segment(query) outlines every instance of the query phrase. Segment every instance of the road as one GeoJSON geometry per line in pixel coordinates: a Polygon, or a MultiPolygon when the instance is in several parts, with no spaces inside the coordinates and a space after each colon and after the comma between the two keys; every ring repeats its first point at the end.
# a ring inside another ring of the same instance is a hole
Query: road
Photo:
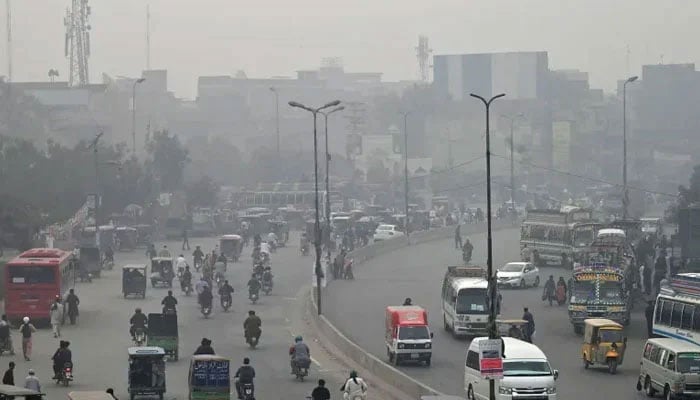
{"type": "MultiPolygon", "coordinates": [[[[406,297],[411,297],[414,303],[426,307],[434,335],[432,366],[400,366],[402,371],[446,394],[465,396],[463,384],[465,355],[468,341],[455,339],[443,330],[440,297],[441,286],[446,266],[459,264],[461,253],[454,249],[453,240],[444,240],[414,246],[381,256],[357,267],[355,271],[356,281],[335,281],[330,284],[325,304],[326,316],[343,332],[361,346],[380,358],[386,360],[386,350],[384,346],[384,310],[386,305],[400,305],[406,297]]],[[[646,336],[643,309],[635,309],[632,323],[626,330],[629,348],[623,364],[613,377],[602,369],[584,370],[580,358],[581,337],[573,334],[565,306],[550,306],[541,301],[542,288],[519,290],[503,290],[502,317],[521,317],[524,305],[529,307],[534,316],[536,324],[535,342],[547,355],[552,366],[560,372],[558,384],[559,399],[586,399],[592,395],[606,398],[631,399],[644,398],[635,389],[642,347],[646,336]]],[[[501,265],[506,262],[519,260],[519,229],[509,229],[494,232],[494,265],[501,265]]],[[[486,242],[485,233],[469,237],[474,245],[473,262],[486,264],[486,242]]],[[[567,279],[571,274],[558,268],[542,268],[539,273],[543,283],[551,273],[557,280],[560,275],[567,279]]]]}
{"type": "MultiPolygon", "coordinates": [[[[250,357],[257,373],[256,384],[257,397],[263,399],[303,399],[310,393],[319,377],[326,379],[330,388],[335,390],[342,384],[339,377],[347,373],[328,363],[310,343],[315,363],[306,382],[296,382],[290,373],[287,351],[297,332],[296,318],[301,311],[296,297],[302,288],[310,283],[312,257],[301,257],[298,252],[298,240],[296,234],[290,240],[291,247],[281,249],[271,256],[276,285],[270,297],[263,296],[257,305],[249,305],[246,285],[251,270],[250,247],[244,250],[244,256],[240,262],[229,266],[227,277],[235,288],[232,311],[224,314],[216,297],[214,311],[208,320],[203,318],[197,305],[196,296],[186,297],[176,288],[174,292],[179,301],[178,313],[180,361],[166,363],[167,399],[187,399],[187,379],[190,357],[203,337],[211,338],[216,353],[231,358],[233,372],[241,364],[244,357],[250,357]],[[242,325],[249,309],[254,309],[263,320],[263,333],[259,347],[251,351],[245,343],[242,325]]],[[[90,283],[77,283],[76,292],[81,299],[80,316],[77,326],[64,326],[62,339],[70,340],[75,366],[75,381],[69,388],[59,387],[49,379],[52,375],[50,358],[57,347],[58,340],[53,338],[50,329],[42,329],[35,335],[32,362],[22,360],[19,336],[14,332],[13,337],[19,357],[0,357],[3,372],[10,359],[17,363],[15,382],[22,385],[28,369],[34,367],[50,399],[66,398],[66,393],[75,390],[103,390],[108,387],[114,387],[118,398],[127,398],[127,348],[131,346],[128,321],[136,307],[141,307],[145,313],[161,311],[160,303],[168,289],[152,289],[149,284],[146,300],[124,299],[121,293],[121,264],[146,262],[143,250],[116,254],[117,267],[112,271],[104,271],[103,277],[90,283]]],[[[190,243],[201,245],[205,252],[211,250],[216,242],[213,238],[203,239],[191,238],[190,243]]],[[[167,242],[170,249],[179,249],[179,243],[167,242]]]]}

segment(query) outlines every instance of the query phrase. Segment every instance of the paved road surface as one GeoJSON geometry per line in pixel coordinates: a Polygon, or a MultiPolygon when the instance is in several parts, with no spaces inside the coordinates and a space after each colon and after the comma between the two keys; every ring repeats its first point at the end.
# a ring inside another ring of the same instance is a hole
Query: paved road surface
{"type": "MultiPolygon", "coordinates": [[[[311,257],[301,257],[295,244],[272,255],[272,262],[276,285],[271,296],[265,297],[255,306],[249,304],[245,287],[251,270],[250,247],[244,250],[244,256],[240,262],[230,266],[227,275],[235,290],[232,311],[223,314],[216,297],[213,314],[206,320],[200,315],[195,296],[187,297],[180,293],[179,286],[174,291],[179,302],[178,311],[181,357],[178,362],[168,362],[166,371],[167,389],[166,398],[187,399],[187,372],[191,355],[203,337],[211,337],[216,353],[231,358],[233,372],[242,362],[243,357],[250,357],[257,373],[256,393],[260,399],[302,399],[310,393],[319,377],[327,379],[330,388],[336,391],[341,384],[335,375],[339,372],[327,364],[322,355],[315,355],[312,342],[312,356],[320,363],[313,365],[308,381],[302,383],[294,381],[289,369],[287,350],[296,332],[294,326],[299,309],[295,298],[302,287],[310,283],[311,257]],[[243,322],[249,309],[254,309],[263,320],[263,333],[260,346],[255,350],[249,350],[243,336],[243,322]]],[[[51,400],[65,398],[65,393],[74,390],[103,390],[108,387],[114,387],[118,398],[127,398],[127,348],[132,345],[128,331],[128,321],[136,307],[140,307],[146,312],[161,312],[160,302],[167,293],[167,289],[151,289],[149,284],[146,300],[124,299],[121,293],[121,272],[119,266],[90,283],[77,284],[76,291],[81,300],[80,316],[77,327],[64,326],[62,338],[70,341],[75,365],[75,382],[68,388],[59,387],[49,379],[52,375],[50,358],[57,347],[58,341],[52,337],[50,329],[42,329],[35,335],[33,360],[27,363],[22,359],[17,332],[12,334],[19,357],[0,356],[0,371],[4,372],[8,361],[13,360],[17,363],[15,383],[23,384],[28,368],[34,368],[51,400]]],[[[141,249],[130,253],[116,253],[117,266],[147,260],[141,249]]],[[[216,242],[214,238],[204,239],[191,238],[191,244],[201,244],[204,251],[210,251],[216,242]]],[[[177,249],[179,243],[169,242],[170,249],[177,249]]],[[[299,243],[295,235],[290,244],[299,243]]]]}
{"type": "MultiPolygon", "coordinates": [[[[461,254],[456,251],[452,239],[415,246],[382,256],[356,267],[356,281],[337,281],[330,284],[325,305],[326,315],[346,334],[364,348],[386,361],[386,351],[383,343],[384,327],[384,309],[386,305],[400,305],[406,296],[427,308],[434,336],[432,367],[400,366],[402,371],[447,394],[464,396],[463,380],[465,355],[468,341],[455,339],[443,330],[440,297],[441,285],[446,265],[457,265],[461,254]]],[[[581,337],[573,333],[565,307],[551,307],[541,302],[541,288],[503,291],[503,317],[521,317],[523,306],[529,306],[536,323],[536,342],[547,355],[553,367],[561,372],[558,387],[560,398],[567,399],[606,398],[629,399],[643,398],[643,394],[637,394],[635,387],[643,341],[646,336],[643,309],[635,309],[632,323],[627,329],[629,349],[617,375],[611,376],[601,369],[583,370],[580,354],[581,337]]],[[[519,229],[511,229],[494,232],[494,260],[496,265],[519,260],[519,229]]],[[[485,234],[471,236],[474,247],[474,262],[485,264],[486,256],[485,234]]],[[[551,273],[557,278],[561,275],[568,279],[570,274],[557,268],[542,268],[540,274],[543,283],[551,273]]]]}

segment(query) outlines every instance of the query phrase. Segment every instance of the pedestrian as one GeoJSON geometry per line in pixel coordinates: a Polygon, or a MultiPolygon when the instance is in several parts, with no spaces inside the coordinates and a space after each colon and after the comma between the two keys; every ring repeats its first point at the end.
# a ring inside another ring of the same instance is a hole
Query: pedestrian
{"type": "Polygon", "coordinates": [[[25,361],[30,361],[31,352],[32,348],[32,333],[36,332],[36,328],[30,323],[30,318],[26,316],[23,318],[23,322],[19,329],[22,335],[22,348],[23,354],[25,361]]]}
{"type": "Polygon", "coordinates": [[[654,337],[653,332],[653,328],[654,306],[654,302],[653,300],[649,300],[645,309],[645,313],[647,329],[648,338],[652,338],[654,337]]]}
{"type": "Polygon", "coordinates": [[[535,324],[533,315],[529,311],[528,307],[524,307],[524,313],[522,319],[527,321],[525,332],[525,340],[530,343],[532,343],[532,340],[535,333],[535,324]]]}
{"type": "MultiPolygon", "coordinates": [[[[25,379],[24,389],[28,389],[33,390],[37,392],[41,392],[41,385],[39,380],[36,376],[34,370],[30,368],[28,371],[28,375],[25,379]]],[[[37,399],[41,399],[41,395],[37,396],[27,396],[24,398],[32,400],[37,399]]]]}
{"type": "Polygon", "coordinates": [[[643,282],[644,292],[647,296],[651,294],[652,284],[651,279],[652,271],[650,265],[645,265],[643,271],[643,282]]]}
{"type": "Polygon", "coordinates": [[[50,322],[52,327],[54,338],[60,337],[60,325],[62,324],[64,313],[63,306],[59,295],[56,296],[54,300],[50,307],[50,322]]]}
{"type": "Polygon", "coordinates": [[[187,228],[184,228],[182,233],[183,241],[182,246],[182,250],[190,250],[190,245],[189,245],[187,228]]]}
{"type": "Polygon", "coordinates": [[[314,400],[330,400],[330,392],[325,386],[325,380],[319,378],[318,383],[318,387],[314,388],[311,394],[311,399],[314,400]]]}
{"type": "Polygon", "coordinates": [[[107,390],[106,388],[106,393],[110,395],[114,400],[118,400],[114,393],[114,389],[112,388],[108,388],[107,390]]]}
{"type": "Polygon", "coordinates": [[[2,346],[2,351],[9,351],[10,355],[15,355],[11,332],[11,326],[4,313],[0,318],[0,346],[2,346]]]}
{"type": "Polygon", "coordinates": [[[13,361],[9,362],[9,368],[4,372],[2,383],[6,385],[13,385],[13,387],[15,383],[14,378],[14,372],[15,364],[13,361]]]}
{"type": "Polygon", "coordinates": [[[461,234],[461,226],[458,222],[456,229],[455,230],[455,238],[454,236],[455,244],[455,248],[458,249],[462,249],[463,244],[461,234]]]}
{"type": "Polygon", "coordinates": [[[79,314],[78,308],[80,301],[77,295],[75,294],[74,289],[69,289],[69,293],[66,297],[65,302],[67,305],[67,311],[71,325],[74,325],[76,321],[76,318],[79,314]]]}

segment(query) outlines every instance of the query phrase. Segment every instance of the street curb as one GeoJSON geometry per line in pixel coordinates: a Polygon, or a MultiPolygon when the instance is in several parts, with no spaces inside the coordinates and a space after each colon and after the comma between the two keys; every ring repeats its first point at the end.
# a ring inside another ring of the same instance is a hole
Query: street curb
{"type": "MultiPolygon", "coordinates": [[[[307,302],[308,312],[321,332],[324,339],[330,341],[341,353],[361,366],[378,379],[407,395],[411,399],[419,399],[424,395],[441,396],[447,395],[413,378],[370,353],[351,340],[323,315],[318,316],[316,297],[313,292],[314,288],[310,288],[308,295],[311,300],[307,302]]],[[[348,253],[348,257],[354,259],[354,265],[362,264],[378,256],[392,252],[413,245],[446,239],[453,235],[456,227],[452,226],[429,231],[418,232],[410,236],[408,241],[404,237],[369,245],[348,253]]],[[[485,224],[462,225],[462,235],[482,233],[487,229],[485,224]]],[[[518,225],[508,221],[496,221],[492,227],[493,231],[511,228],[518,225]]]]}

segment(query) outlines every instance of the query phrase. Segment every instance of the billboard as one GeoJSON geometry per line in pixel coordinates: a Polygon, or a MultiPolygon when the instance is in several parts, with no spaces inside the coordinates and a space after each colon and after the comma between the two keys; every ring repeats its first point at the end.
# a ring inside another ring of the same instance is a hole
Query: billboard
{"type": "Polygon", "coordinates": [[[556,121],[552,123],[552,168],[569,172],[570,162],[571,136],[571,121],[556,121]]]}

